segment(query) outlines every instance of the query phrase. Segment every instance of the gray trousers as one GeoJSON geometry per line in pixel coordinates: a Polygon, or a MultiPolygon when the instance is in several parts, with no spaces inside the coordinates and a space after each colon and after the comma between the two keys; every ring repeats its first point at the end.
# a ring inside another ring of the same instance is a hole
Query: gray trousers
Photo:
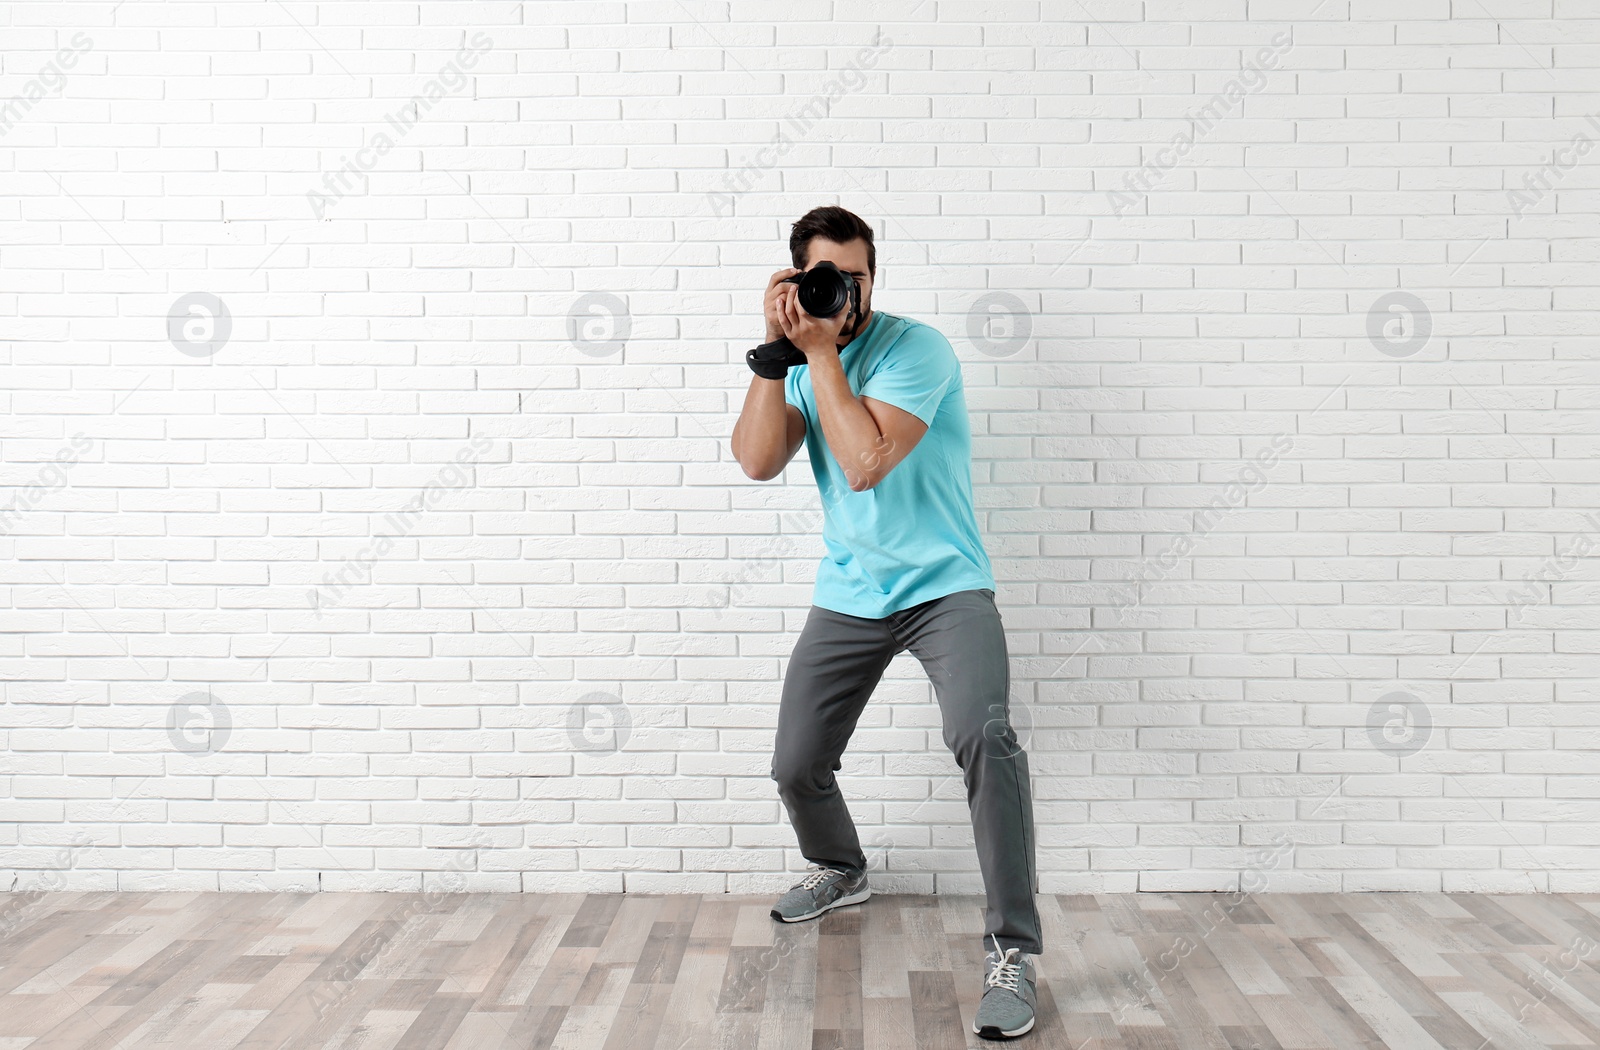
{"type": "Polygon", "coordinates": [[[986,898],[984,943],[1036,954],[1043,952],[1042,928],[1034,897],[1037,881],[1028,760],[1010,723],[1008,651],[1002,622],[990,589],[960,591],[877,619],[862,618],[812,606],[790,661],[783,686],[771,773],[794,827],[802,855],[811,862],[858,873],[869,864],[834,774],[867,701],[894,656],[909,648],[927,671],[941,709],[944,739],[963,775],[986,898]]]}

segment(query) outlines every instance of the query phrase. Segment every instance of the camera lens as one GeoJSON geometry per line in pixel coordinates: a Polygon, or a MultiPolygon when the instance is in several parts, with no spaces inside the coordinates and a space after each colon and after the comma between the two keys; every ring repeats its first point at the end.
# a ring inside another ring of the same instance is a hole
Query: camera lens
{"type": "Polygon", "coordinates": [[[802,276],[798,284],[798,298],[801,306],[810,316],[830,318],[840,313],[849,303],[853,279],[841,271],[832,262],[821,262],[802,276]]]}

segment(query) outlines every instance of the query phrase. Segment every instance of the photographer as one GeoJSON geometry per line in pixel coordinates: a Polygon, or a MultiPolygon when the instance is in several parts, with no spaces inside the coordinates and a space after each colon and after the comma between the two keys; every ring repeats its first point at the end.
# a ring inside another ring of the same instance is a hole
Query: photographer
{"type": "Polygon", "coordinates": [[[864,706],[893,658],[909,648],[929,674],[941,709],[944,738],[963,774],[986,895],[984,992],[972,1030],[987,1039],[1022,1035],[1034,1026],[1035,962],[1043,935],[1035,900],[1035,852],[1028,764],[1008,717],[1009,659],[991,566],[977,528],[971,486],[971,437],[959,362],[945,337],[929,325],[871,309],[876,255],[871,226],[842,207],[820,207],[792,225],[791,268],[773,274],[765,293],[766,342],[746,355],[754,377],[732,436],[732,453],[750,479],[776,478],[805,443],[823,506],[825,555],[818,564],[813,601],[784,679],[771,772],[812,872],[779,898],[771,915],[792,923],[868,899],[867,861],[834,774],[864,706]]]}

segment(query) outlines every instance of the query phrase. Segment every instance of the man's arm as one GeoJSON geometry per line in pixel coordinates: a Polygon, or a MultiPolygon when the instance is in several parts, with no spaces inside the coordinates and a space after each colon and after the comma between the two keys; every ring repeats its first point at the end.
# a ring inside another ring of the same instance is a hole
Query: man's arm
{"type": "MultiPolygon", "coordinates": [[[[803,415],[795,407],[788,404],[784,396],[784,379],[770,380],[757,376],[752,378],[741,413],[731,436],[731,450],[746,475],[754,480],[765,481],[778,476],[792,459],[805,438],[806,426],[803,415]]],[[[770,278],[764,298],[764,315],[766,323],[766,342],[775,341],[783,335],[780,319],[782,300],[794,292],[794,287],[783,283],[786,278],[801,271],[786,267],[774,273],[770,278]]]]}
{"type": "Polygon", "coordinates": [[[915,415],[882,401],[852,393],[838,355],[837,338],[845,317],[818,319],[806,314],[790,296],[778,301],[779,316],[785,335],[805,353],[823,436],[836,461],[841,465],[851,490],[858,492],[873,488],[912,451],[929,427],[915,415]]]}
{"type": "Polygon", "coordinates": [[[843,469],[851,490],[858,492],[873,488],[908,455],[925,434],[929,427],[914,415],[897,407],[869,397],[858,397],[852,393],[836,351],[830,354],[814,354],[808,351],[807,356],[819,420],[828,446],[843,469]]]}
{"type": "Polygon", "coordinates": [[[784,399],[784,381],[764,379],[758,376],[752,378],[741,414],[732,433],[731,444],[733,453],[747,476],[754,480],[765,481],[779,476],[805,440],[806,426],[802,413],[784,399]]]}

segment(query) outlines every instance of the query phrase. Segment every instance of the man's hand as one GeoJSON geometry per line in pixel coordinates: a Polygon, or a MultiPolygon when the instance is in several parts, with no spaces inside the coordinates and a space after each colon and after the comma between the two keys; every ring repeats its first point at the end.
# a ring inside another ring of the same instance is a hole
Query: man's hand
{"type": "MultiPolygon", "coordinates": [[[[810,359],[816,356],[837,355],[837,340],[850,311],[842,310],[834,318],[816,318],[805,312],[799,304],[797,295],[788,295],[780,298],[778,303],[780,324],[784,335],[810,359]]],[[[797,287],[784,285],[783,287],[798,292],[797,287]]]]}
{"type": "Polygon", "coordinates": [[[792,268],[784,268],[774,273],[770,279],[764,297],[764,313],[766,324],[766,338],[763,342],[773,342],[784,335],[781,319],[781,304],[784,299],[792,299],[797,292],[797,286],[782,283],[788,278],[803,271],[792,268]]]}

